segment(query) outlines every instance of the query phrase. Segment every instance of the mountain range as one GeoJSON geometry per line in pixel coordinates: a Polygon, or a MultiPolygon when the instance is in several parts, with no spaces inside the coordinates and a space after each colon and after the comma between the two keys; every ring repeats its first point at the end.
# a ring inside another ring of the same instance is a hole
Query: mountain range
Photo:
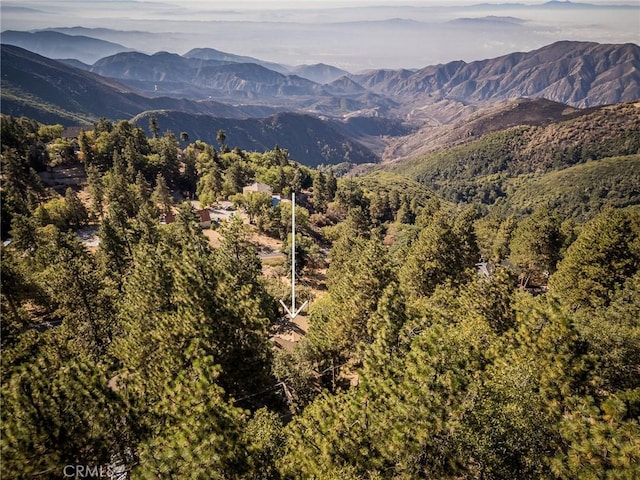
{"type": "Polygon", "coordinates": [[[288,66],[205,48],[194,49],[183,55],[166,52],[150,54],[128,50],[122,45],[97,39],[87,44],[87,56],[111,49],[110,53],[95,60],[73,55],[84,38],[51,31],[35,32],[2,32],[2,113],[28,116],[42,122],[69,125],[90,124],[102,116],[114,120],[135,118],[143,127],[151,113],[160,119],[161,127],[209,141],[218,129],[228,130],[230,142],[248,150],[270,148],[277,144],[290,150],[294,159],[311,165],[347,162],[362,164],[423,153],[444,143],[461,143],[485,133],[485,125],[530,121],[542,123],[578,115],[586,108],[640,99],[640,46],[633,44],[604,44],[562,41],[528,52],[518,52],[487,60],[471,62],[456,61],[415,70],[376,70],[355,74],[325,64],[288,66]],[[60,62],[13,44],[44,52],[64,58],[60,62]],[[52,38],[50,46],[41,39],[52,38]]]}
{"type": "Polygon", "coordinates": [[[414,72],[405,70],[395,71],[375,71],[350,77],[367,89],[380,94],[404,97],[423,94],[467,102],[518,97],[541,97],[579,107],[607,104],[640,98],[640,46],[635,44],[607,45],[588,42],[561,41],[531,52],[518,52],[491,59],[469,63],[458,61],[424,68],[414,72]]]}

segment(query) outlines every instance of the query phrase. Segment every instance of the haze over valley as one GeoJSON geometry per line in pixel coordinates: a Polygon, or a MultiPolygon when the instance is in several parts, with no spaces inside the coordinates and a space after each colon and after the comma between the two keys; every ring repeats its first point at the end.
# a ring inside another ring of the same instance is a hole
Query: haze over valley
{"type": "MultiPolygon", "coordinates": [[[[489,2],[485,3],[424,1],[420,2],[349,2],[345,1],[275,2],[270,1],[254,2],[190,1],[180,3],[124,1],[93,2],[69,1],[44,2],[36,0],[12,1],[2,1],[2,30],[29,31],[51,29],[74,35],[85,35],[122,44],[148,54],[162,51],[183,54],[194,48],[211,48],[273,62],[291,65],[325,63],[356,73],[370,68],[417,68],[458,60],[470,61],[490,58],[517,51],[529,51],[560,40],[594,41],[601,43],[618,43],[637,42],[640,25],[637,2],[613,1],[570,2],[544,1],[516,3],[489,2]]],[[[87,63],[94,63],[99,57],[78,58],[87,63]]]]}

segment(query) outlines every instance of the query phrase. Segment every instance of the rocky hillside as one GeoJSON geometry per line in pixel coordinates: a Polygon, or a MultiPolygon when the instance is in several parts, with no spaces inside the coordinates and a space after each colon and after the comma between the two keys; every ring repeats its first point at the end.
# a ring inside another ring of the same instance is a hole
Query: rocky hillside
{"type": "Polygon", "coordinates": [[[459,114],[459,118],[446,123],[431,122],[405,136],[398,137],[390,141],[383,157],[383,161],[398,163],[410,157],[414,157],[445,148],[472,142],[486,134],[522,125],[543,126],[572,119],[592,112],[599,107],[581,109],[544,99],[521,99],[494,102],[484,102],[488,104],[472,107],[452,104],[445,107],[446,101],[439,102],[438,106],[431,106],[442,111],[455,109],[459,114]]]}

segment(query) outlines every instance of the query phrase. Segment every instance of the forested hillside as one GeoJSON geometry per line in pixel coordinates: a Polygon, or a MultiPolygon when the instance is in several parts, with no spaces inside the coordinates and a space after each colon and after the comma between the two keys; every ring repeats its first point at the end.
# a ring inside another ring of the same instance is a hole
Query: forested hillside
{"type": "Polygon", "coordinates": [[[540,201],[537,197],[538,193],[546,195],[545,201],[569,213],[582,204],[596,204],[591,213],[598,212],[598,206],[610,202],[617,205],[638,203],[637,179],[640,174],[636,157],[640,152],[640,104],[636,102],[608,106],[570,120],[552,123],[545,126],[518,126],[489,133],[463,145],[447,148],[412,158],[387,168],[398,173],[408,175],[451,201],[476,202],[493,205],[499,198],[509,204],[513,195],[514,204],[531,211],[540,201]],[[570,192],[580,185],[584,188],[580,195],[570,192]],[[572,179],[571,183],[562,184],[561,176],[572,179]],[[563,200],[565,195],[574,195],[570,202],[563,200]],[[568,190],[562,190],[560,186],[568,186],[568,190]],[[527,198],[524,191],[532,193],[527,198]],[[624,186],[617,188],[620,181],[624,186]],[[599,175],[593,175],[597,168],[599,175]]]}
{"type": "Polygon", "coordinates": [[[219,131],[211,144],[160,129],[152,120],[149,134],[131,122],[101,120],[75,137],[64,137],[61,125],[44,125],[25,118],[1,117],[2,181],[2,271],[2,375],[1,476],[6,479],[61,478],[80,467],[132,479],[196,478],[201,479],[515,479],[640,478],[640,213],[635,172],[638,168],[637,106],[625,105],[594,114],[613,117],[609,127],[598,128],[600,116],[548,127],[525,127],[493,134],[393,173],[381,172],[359,178],[339,178],[331,169],[312,169],[293,162],[284,148],[255,152],[230,147],[229,132],[219,131]],[[296,268],[310,305],[304,313],[309,330],[289,348],[278,348],[272,337],[286,323],[279,301],[289,302],[290,192],[296,192],[296,268]],[[480,181],[504,174],[513,182],[533,178],[498,201],[477,202],[480,181]],[[228,219],[204,226],[194,204],[204,208],[227,201],[239,208],[228,219]],[[255,235],[280,242],[284,261],[275,267],[257,253],[255,235]],[[48,186],[49,177],[74,168],[82,179],[63,188],[48,186]],[[580,191],[605,185],[613,191],[610,203],[580,191]],[[243,187],[257,181],[269,186],[280,202],[264,192],[243,192],[243,187]],[[97,228],[98,245],[87,246],[78,233],[97,228]],[[566,196],[558,206],[547,200],[560,188],[566,196]],[[587,200],[588,215],[577,212],[587,200]]]}

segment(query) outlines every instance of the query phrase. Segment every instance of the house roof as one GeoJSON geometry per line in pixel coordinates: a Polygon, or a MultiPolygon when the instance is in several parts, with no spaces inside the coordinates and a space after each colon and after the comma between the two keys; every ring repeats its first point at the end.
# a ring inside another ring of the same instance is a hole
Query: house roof
{"type": "Polygon", "coordinates": [[[272,188],[268,185],[260,182],[255,182],[250,185],[243,187],[243,192],[248,191],[268,192],[272,192],[272,188]]]}
{"type": "Polygon", "coordinates": [[[202,209],[197,212],[198,215],[201,223],[207,222],[211,222],[210,212],[206,209],[202,209]]]}

